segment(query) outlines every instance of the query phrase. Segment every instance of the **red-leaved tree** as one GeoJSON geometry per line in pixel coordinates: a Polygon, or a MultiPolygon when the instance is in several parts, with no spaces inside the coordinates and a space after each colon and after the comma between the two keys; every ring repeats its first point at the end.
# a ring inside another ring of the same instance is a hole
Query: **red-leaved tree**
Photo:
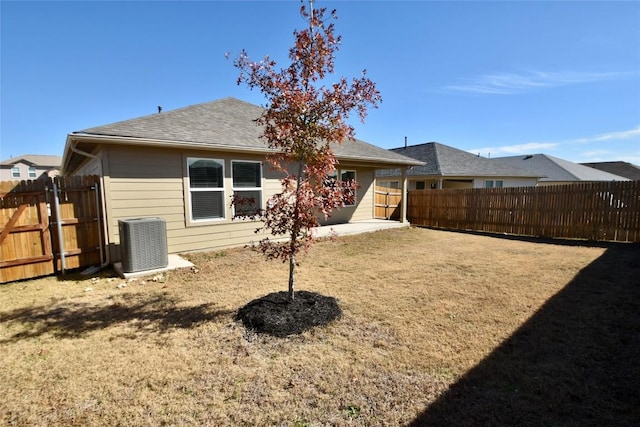
{"type": "MultiPolygon", "coordinates": [[[[355,138],[354,128],[346,122],[351,113],[356,112],[363,123],[369,106],[377,107],[381,98],[372,81],[366,77],[366,72],[349,82],[343,77],[329,85],[325,85],[329,75],[334,73],[334,59],[342,38],[334,34],[334,23],[326,24],[331,19],[337,19],[335,9],[325,21],[326,8],[313,9],[313,1],[309,1],[309,10],[303,5],[300,12],[310,25],[302,31],[294,31],[295,43],[289,50],[290,66],[277,70],[275,62],[267,56],[260,62],[251,61],[246,51],[242,51],[233,64],[240,70],[238,84],[246,83],[251,89],[258,88],[267,98],[266,109],[256,123],[264,128],[262,137],[274,152],[266,158],[273,168],[287,175],[282,179],[282,190],[267,201],[266,209],[257,214],[264,224],[256,231],[267,230],[274,236],[288,237],[287,241],[276,241],[266,238],[259,242],[259,247],[268,259],[279,259],[289,263],[289,301],[294,300],[295,278],[297,256],[301,250],[307,250],[313,243],[312,228],[318,225],[317,214],[329,217],[333,209],[352,203],[357,185],[355,181],[341,181],[339,177],[333,178],[336,162],[332,146],[355,138]]],[[[237,207],[242,200],[233,200],[237,207]]]]}

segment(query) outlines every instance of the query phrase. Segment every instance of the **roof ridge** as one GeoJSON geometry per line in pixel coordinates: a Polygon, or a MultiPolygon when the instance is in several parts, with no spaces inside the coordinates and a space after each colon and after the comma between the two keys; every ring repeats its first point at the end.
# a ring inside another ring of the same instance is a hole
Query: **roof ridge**
{"type": "Polygon", "coordinates": [[[388,149],[391,150],[396,150],[409,148],[414,147],[419,147],[431,144],[441,144],[435,141],[430,141],[432,142],[425,142],[425,143],[409,145],[391,148],[388,149]]]}
{"type": "Polygon", "coordinates": [[[442,166],[441,168],[440,154],[438,148],[439,146],[443,146],[443,144],[440,144],[436,142],[433,143],[433,144],[435,155],[434,157],[436,165],[436,171],[441,175],[443,175],[442,166]]]}

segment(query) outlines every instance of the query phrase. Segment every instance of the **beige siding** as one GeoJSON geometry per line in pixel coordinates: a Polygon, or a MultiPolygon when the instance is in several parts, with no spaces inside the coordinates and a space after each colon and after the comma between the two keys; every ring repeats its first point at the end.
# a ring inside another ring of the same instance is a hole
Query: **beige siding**
{"type": "Polygon", "coordinates": [[[333,224],[346,223],[352,221],[368,220],[373,218],[374,202],[374,185],[375,173],[374,169],[368,168],[360,168],[352,166],[345,166],[341,169],[356,170],[356,180],[360,186],[357,191],[356,196],[356,202],[355,206],[346,206],[338,209],[333,212],[330,218],[325,221],[323,217],[319,219],[322,224],[333,224]]]}
{"type": "MultiPolygon", "coordinates": [[[[119,242],[118,221],[123,219],[145,217],[160,217],[166,220],[168,252],[173,253],[242,245],[256,239],[255,231],[261,223],[247,221],[231,220],[231,206],[227,203],[226,220],[192,223],[189,218],[189,191],[186,161],[188,157],[214,158],[224,160],[225,164],[225,199],[229,200],[232,193],[231,168],[231,160],[264,161],[263,157],[259,156],[191,151],[184,152],[172,149],[144,149],[133,147],[110,146],[108,152],[108,191],[109,195],[107,208],[110,240],[115,248],[112,255],[119,260],[118,246],[119,242]]],[[[263,164],[263,201],[279,189],[279,179],[263,164]]]]}
{"type": "Polygon", "coordinates": [[[536,186],[537,182],[537,178],[520,178],[516,177],[508,178],[504,178],[487,177],[483,178],[476,178],[474,181],[474,188],[485,188],[485,183],[487,180],[496,181],[503,180],[503,188],[512,187],[521,187],[536,186]]]}
{"type": "MultiPolygon", "coordinates": [[[[112,261],[120,260],[119,249],[118,220],[145,217],[160,217],[166,220],[168,252],[173,253],[223,248],[242,245],[258,240],[265,236],[254,233],[261,223],[244,220],[231,220],[232,210],[229,202],[232,194],[231,160],[261,161],[263,165],[263,208],[266,200],[281,189],[280,180],[283,174],[272,171],[262,156],[214,152],[188,151],[158,148],[154,149],[111,145],[104,148],[105,190],[108,196],[106,209],[109,239],[112,249],[112,261]],[[187,161],[188,157],[220,159],[225,163],[225,181],[226,219],[203,222],[192,222],[189,217],[189,189],[187,161]]],[[[330,223],[344,222],[373,218],[373,191],[374,169],[345,166],[345,169],[356,170],[356,178],[361,186],[357,194],[357,206],[341,208],[331,219],[330,223]]]]}
{"type": "MultiPolygon", "coordinates": [[[[473,178],[467,177],[456,177],[448,176],[443,178],[423,177],[412,177],[408,179],[408,190],[417,190],[416,186],[417,182],[424,182],[426,189],[437,189],[441,184],[444,189],[480,188],[485,188],[485,181],[489,180],[498,181],[503,181],[503,187],[513,187],[536,186],[537,182],[537,178],[519,177],[477,177],[473,178]]],[[[384,181],[395,180],[399,181],[399,178],[381,179],[380,181],[384,181]]]]}

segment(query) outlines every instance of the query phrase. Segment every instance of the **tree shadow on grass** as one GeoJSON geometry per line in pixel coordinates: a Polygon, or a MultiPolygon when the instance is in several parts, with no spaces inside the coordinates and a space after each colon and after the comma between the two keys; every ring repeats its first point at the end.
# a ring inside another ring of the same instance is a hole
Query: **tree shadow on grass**
{"type": "Polygon", "coordinates": [[[150,298],[131,298],[127,300],[96,305],[85,303],[65,303],[53,306],[49,305],[17,309],[9,312],[0,312],[0,324],[13,325],[19,324],[23,326],[23,330],[4,340],[0,340],[0,344],[36,337],[49,333],[60,338],[78,338],[91,332],[113,326],[127,324],[137,329],[154,330],[161,332],[176,328],[190,328],[202,322],[210,321],[233,312],[228,310],[215,310],[213,304],[203,304],[186,307],[176,307],[176,301],[165,295],[156,295],[150,298]]]}
{"type": "Polygon", "coordinates": [[[541,425],[613,425],[617,426],[640,425],[640,245],[613,245],[600,257],[584,269],[557,294],[553,297],[518,330],[498,347],[490,355],[462,377],[410,425],[417,426],[541,425]]]}

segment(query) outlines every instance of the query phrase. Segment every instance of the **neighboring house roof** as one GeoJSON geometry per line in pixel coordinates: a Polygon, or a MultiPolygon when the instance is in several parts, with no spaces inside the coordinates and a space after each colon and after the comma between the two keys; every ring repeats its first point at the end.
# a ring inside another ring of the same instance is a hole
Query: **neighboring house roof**
{"type": "Polygon", "coordinates": [[[541,182],[556,181],[562,182],[573,181],[627,181],[628,179],[621,176],[615,175],[545,154],[536,154],[532,155],[525,155],[502,157],[495,157],[492,161],[508,164],[546,176],[540,179],[541,182]]]}
{"type": "Polygon", "coordinates": [[[622,161],[614,161],[610,162],[603,162],[581,163],[583,165],[620,176],[633,180],[640,180],[640,166],[630,163],[622,161]]]}
{"type": "MultiPolygon", "coordinates": [[[[445,176],[468,177],[539,177],[540,175],[507,164],[503,164],[477,155],[436,142],[431,142],[422,144],[392,149],[391,151],[423,161],[424,165],[411,167],[407,172],[407,176],[445,176]]],[[[400,175],[400,169],[390,169],[376,171],[376,177],[391,177],[400,175]]]]}
{"type": "Polygon", "coordinates": [[[1,161],[0,165],[4,166],[7,165],[13,165],[19,163],[23,163],[44,168],[59,168],[62,162],[62,157],[53,155],[44,155],[24,154],[24,155],[13,157],[9,159],[1,161]]]}
{"type": "MultiPolygon", "coordinates": [[[[63,166],[64,170],[72,168],[72,154],[69,145],[81,141],[118,143],[198,149],[209,149],[265,153],[272,152],[261,138],[262,128],[256,125],[255,121],[265,110],[261,107],[233,98],[225,98],[220,100],[190,106],[166,112],[158,113],[133,119],[86,129],[68,134],[63,166]]],[[[422,163],[359,140],[333,146],[334,153],[339,160],[352,160],[393,166],[422,164],[422,163]]]]}

